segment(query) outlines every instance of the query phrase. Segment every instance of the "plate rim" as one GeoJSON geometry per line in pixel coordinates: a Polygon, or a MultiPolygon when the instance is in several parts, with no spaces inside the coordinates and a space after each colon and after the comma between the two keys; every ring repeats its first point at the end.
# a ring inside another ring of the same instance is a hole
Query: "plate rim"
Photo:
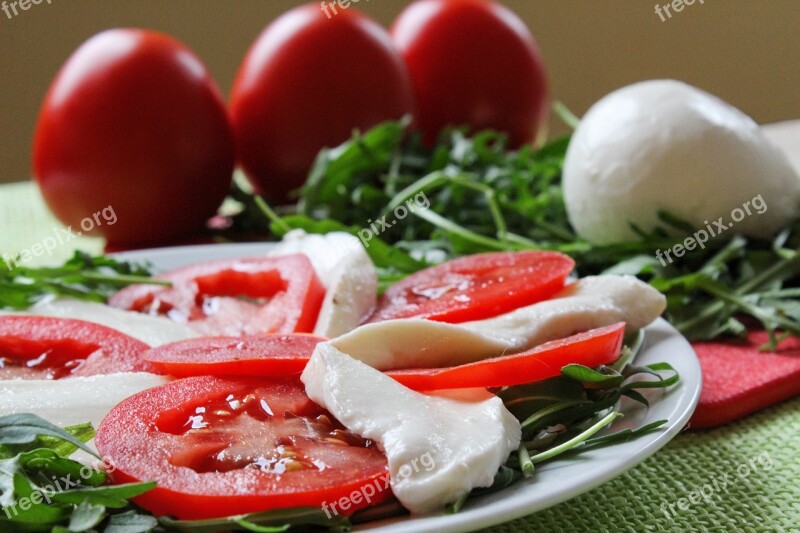
{"type": "MultiPolygon", "coordinates": [[[[660,401],[675,397],[675,409],[679,411],[675,419],[668,422],[662,431],[655,432],[615,447],[602,448],[598,451],[619,450],[620,446],[640,445],[634,447],[634,453],[624,461],[605,468],[600,473],[580,482],[577,486],[534,498],[518,489],[510,502],[501,501],[482,504],[451,515],[439,514],[412,518],[408,517],[396,518],[356,526],[355,530],[388,533],[436,532],[441,533],[470,531],[504,523],[526,516],[562,503],[596,488],[634,468],[665,446],[684,429],[699,401],[702,379],[699,361],[689,342],[671,325],[662,317],[647,327],[646,331],[656,330],[684,346],[685,353],[681,362],[689,368],[681,370],[681,381],[676,388],[670,389],[660,401]]],[[[110,255],[118,259],[133,261],[147,261],[156,266],[159,261],[184,259],[188,262],[196,262],[198,256],[210,255],[209,261],[263,253],[278,244],[274,242],[253,242],[175,246],[118,252],[110,255]]],[[[643,353],[648,349],[652,334],[647,336],[643,353]]],[[[591,456],[597,451],[591,451],[581,457],[591,456]]],[[[502,495],[505,490],[486,497],[502,495]]],[[[557,460],[544,466],[558,465],[557,460]]],[[[528,485],[535,486],[536,478],[528,485]]]]}

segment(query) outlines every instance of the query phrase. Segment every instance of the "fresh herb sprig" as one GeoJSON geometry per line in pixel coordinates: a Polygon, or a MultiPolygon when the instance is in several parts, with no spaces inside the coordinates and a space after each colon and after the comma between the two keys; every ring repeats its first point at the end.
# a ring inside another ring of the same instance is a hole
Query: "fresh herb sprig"
{"type": "Polygon", "coordinates": [[[157,518],[131,504],[129,500],[154,488],[155,482],[108,485],[105,472],[69,458],[78,449],[100,460],[99,456],[86,443],[96,435],[91,424],[82,424],[62,429],[33,414],[15,414],[0,417],[0,531],[18,531],[72,533],[103,531],[118,533],[137,533],[169,531],[203,532],[226,531],[286,531],[295,526],[323,526],[332,531],[349,531],[351,522],[345,517],[327,517],[320,508],[295,508],[209,520],[181,521],[166,517],[157,518]]]}
{"type": "Polygon", "coordinates": [[[502,490],[516,483],[521,479],[534,477],[537,465],[555,459],[618,443],[624,443],[657,430],[666,424],[668,420],[658,420],[635,429],[626,429],[601,435],[597,435],[623,416],[620,401],[624,396],[647,407],[649,400],[639,391],[647,389],[667,389],[679,383],[680,375],[667,363],[638,366],[631,364],[644,344],[644,331],[633,336],[628,338],[619,359],[615,363],[595,369],[575,364],[563,367],[561,376],[535,383],[504,388],[498,394],[506,407],[522,424],[522,441],[517,451],[511,455],[495,476],[494,482],[490,487],[472,490],[448,506],[446,512],[453,513],[459,512],[469,498],[502,490]]]}
{"type": "Polygon", "coordinates": [[[151,273],[146,266],[117,260],[105,256],[93,257],[83,252],[76,252],[74,256],[62,265],[53,267],[29,267],[18,264],[12,260],[0,259],[0,309],[24,310],[49,295],[99,302],[105,302],[109,296],[127,285],[143,283],[168,285],[170,283],[151,278],[151,273]]]}
{"type": "Polygon", "coordinates": [[[689,225],[668,213],[658,213],[662,226],[647,234],[634,227],[641,239],[610,245],[594,245],[576,236],[566,214],[561,185],[561,174],[569,137],[559,138],[537,150],[530,147],[509,151],[502,135],[486,131],[468,137],[460,129],[443,134],[437,146],[426,148],[415,135],[407,134],[405,122],[388,122],[363,133],[356,133],[350,141],[320,154],[293,213],[268,211],[272,231],[279,236],[296,227],[312,233],[347,231],[354,235],[384,215],[391,221],[393,208],[423,193],[430,202],[429,209],[417,209],[369,241],[368,252],[380,271],[382,287],[428,265],[427,259],[444,259],[485,251],[543,249],[566,253],[576,260],[579,276],[606,273],[637,275],[664,293],[668,301],[667,317],[689,340],[705,340],[725,336],[744,336],[748,319],[766,329],[770,335],[769,348],[775,349],[782,335],[800,335],[800,222],[788,227],[770,242],[729,234],[716,236],[702,249],[694,250],[668,264],[657,259],[656,251],[670,249],[691,234],[689,225]]]}
{"type": "Polygon", "coordinates": [[[637,367],[632,361],[644,342],[641,337],[629,340],[630,347],[624,348],[620,358],[615,364],[594,369],[573,363],[562,368],[561,376],[536,383],[506,388],[498,393],[508,409],[522,422],[523,440],[517,453],[509,459],[508,466],[518,469],[524,477],[531,477],[536,465],[567,453],[574,453],[631,439],[658,429],[668,421],[660,420],[634,430],[626,430],[601,436],[594,436],[623,415],[619,410],[620,401],[624,396],[647,407],[650,403],[641,391],[648,389],[667,389],[680,382],[679,374],[666,362],[637,367]]]}
{"type": "Polygon", "coordinates": [[[115,486],[107,485],[105,472],[69,458],[71,454],[79,449],[100,459],[85,443],[94,436],[94,430],[89,423],[62,429],[34,415],[26,414],[0,416],[0,531],[63,532],[116,531],[122,533],[144,533],[153,529],[157,524],[156,518],[138,511],[128,501],[152,489],[155,483],[135,483],[115,486]]]}

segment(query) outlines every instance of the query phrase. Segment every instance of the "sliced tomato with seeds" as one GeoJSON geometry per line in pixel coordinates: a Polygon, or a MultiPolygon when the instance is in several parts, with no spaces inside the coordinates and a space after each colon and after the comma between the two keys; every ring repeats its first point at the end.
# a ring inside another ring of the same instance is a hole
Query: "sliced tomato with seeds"
{"type": "Polygon", "coordinates": [[[171,287],[151,285],[134,285],[121,290],[110,298],[109,304],[115,307],[155,315],[163,315],[188,324],[202,334],[213,336],[231,336],[279,333],[311,332],[315,326],[325,291],[308,257],[297,254],[280,257],[248,258],[204,263],[178,269],[156,277],[173,283],[171,287]]]}
{"type": "Polygon", "coordinates": [[[399,370],[386,373],[402,384],[414,390],[422,391],[469,388],[476,387],[497,387],[518,385],[539,381],[560,375],[562,367],[571,364],[580,364],[591,368],[614,362],[619,357],[625,331],[625,322],[594,329],[565,338],[545,343],[524,352],[494,358],[449,368],[399,370]]]}
{"type": "Polygon", "coordinates": [[[504,252],[470,255],[422,270],[389,287],[380,300],[375,311],[367,322],[376,322],[390,319],[414,317],[453,323],[489,318],[549,298],[562,289],[568,276],[574,267],[574,260],[560,253],[532,251],[528,252],[504,252]]]}
{"type": "Polygon", "coordinates": [[[56,379],[123,372],[138,372],[155,370],[143,358],[144,352],[150,348],[147,344],[111,328],[80,320],[35,316],[0,316],[0,379],[56,379]]]}
{"type": "MultiPolygon", "coordinates": [[[[382,484],[388,475],[386,458],[372,441],[365,440],[348,431],[327,412],[309,399],[300,380],[231,380],[207,376],[183,379],[150,389],[124,400],[109,413],[98,428],[95,443],[100,454],[117,468],[110,474],[114,483],[152,480],[158,487],[133,500],[139,505],[157,515],[168,515],[183,519],[203,519],[302,506],[318,507],[344,498],[370,484],[382,484]]],[[[389,488],[371,496],[371,502],[353,500],[348,513],[391,497],[389,488]]]]}
{"type": "Polygon", "coordinates": [[[326,340],[320,337],[304,334],[239,337],[210,337],[191,339],[163,345],[152,349],[144,354],[144,358],[155,367],[167,374],[180,377],[211,375],[218,376],[281,377],[301,374],[317,344],[326,340]]]}

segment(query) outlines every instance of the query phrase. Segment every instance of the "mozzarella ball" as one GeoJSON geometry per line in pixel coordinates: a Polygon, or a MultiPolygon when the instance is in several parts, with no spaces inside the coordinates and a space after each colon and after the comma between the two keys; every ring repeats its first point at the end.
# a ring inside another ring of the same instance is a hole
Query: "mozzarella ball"
{"type": "Polygon", "coordinates": [[[720,227],[714,224],[721,216],[727,232],[767,238],[797,217],[800,204],[800,178],[782,151],[766,138],[757,124],[741,111],[712,95],[684,83],[673,80],[653,80],[630,85],[605,96],[590,109],[574,133],[565,160],[563,175],[564,197],[570,221],[580,236],[596,244],[608,244],[638,239],[629,222],[647,231],[664,224],[657,219],[657,211],[664,210],[690,223],[698,229],[720,227]]]}

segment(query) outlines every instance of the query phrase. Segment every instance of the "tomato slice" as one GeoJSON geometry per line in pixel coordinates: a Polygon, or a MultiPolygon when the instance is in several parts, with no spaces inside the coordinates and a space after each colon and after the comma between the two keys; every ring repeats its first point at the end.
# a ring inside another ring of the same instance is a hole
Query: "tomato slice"
{"type": "Polygon", "coordinates": [[[156,347],[145,353],[143,357],[155,367],[167,374],[180,377],[211,375],[218,376],[281,377],[302,373],[317,344],[326,340],[312,335],[296,334],[241,337],[210,337],[185,340],[156,347]]]}
{"type": "Polygon", "coordinates": [[[122,372],[154,371],[152,367],[141,357],[150,346],[111,328],[80,320],[35,316],[0,316],[0,379],[55,379],[122,372]]]}
{"type": "Polygon", "coordinates": [[[166,273],[156,277],[172,282],[172,287],[149,285],[137,285],[125,288],[110,298],[110,306],[156,315],[164,315],[181,322],[185,322],[204,335],[232,336],[277,333],[312,332],[326,291],[308,258],[300,254],[279,257],[237,259],[198,264],[166,273]]]}
{"type": "Polygon", "coordinates": [[[615,361],[619,357],[625,330],[625,322],[586,331],[566,338],[548,342],[521,353],[492,358],[477,362],[448,368],[400,370],[386,373],[402,384],[414,390],[421,391],[479,387],[496,387],[517,385],[539,381],[560,375],[562,367],[571,364],[581,364],[592,368],[615,361]]]}
{"type": "Polygon", "coordinates": [[[389,287],[378,303],[376,310],[366,322],[376,322],[390,319],[414,317],[453,323],[489,318],[551,297],[563,287],[568,276],[574,267],[574,260],[560,253],[531,251],[490,253],[467,256],[422,270],[389,287]]]}
{"type": "Polygon", "coordinates": [[[150,389],[126,399],[113,409],[99,426],[95,440],[98,452],[117,468],[110,474],[115,484],[152,479],[158,487],[134,500],[137,504],[157,515],[171,515],[183,519],[202,519],[301,506],[322,506],[346,497],[370,485],[382,487],[368,499],[352,500],[348,513],[390,497],[386,458],[373,442],[364,440],[343,428],[329,413],[308,399],[300,380],[267,381],[235,380],[207,376],[183,379],[150,389]]]}

